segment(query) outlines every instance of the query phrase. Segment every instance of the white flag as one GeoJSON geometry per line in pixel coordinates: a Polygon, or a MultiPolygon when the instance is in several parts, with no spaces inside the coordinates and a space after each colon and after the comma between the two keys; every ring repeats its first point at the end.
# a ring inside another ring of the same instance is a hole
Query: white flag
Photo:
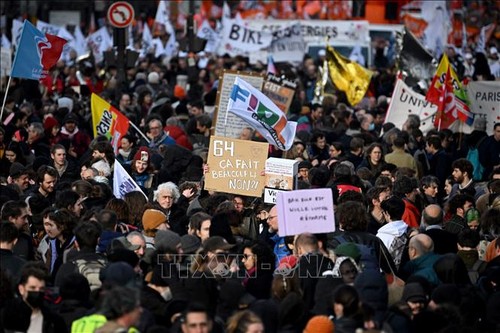
{"type": "Polygon", "coordinates": [[[175,35],[175,32],[169,18],[170,16],[170,12],[169,3],[166,1],[161,0],[163,1],[159,1],[155,18],[155,23],[158,23],[164,25],[165,27],[166,32],[171,35],[175,35]]]}
{"type": "Polygon", "coordinates": [[[75,26],[74,35],[74,40],[73,47],[76,52],[79,57],[87,52],[87,44],[85,40],[85,38],[79,26],[77,25],[75,26]]]}
{"type": "Polygon", "coordinates": [[[23,28],[23,22],[19,20],[15,19],[14,19],[12,23],[12,31],[11,29],[12,37],[12,45],[16,50],[19,43],[19,39],[20,40],[23,28]]]}
{"type": "Polygon", "coordinates": [[[170,58],[174,56],[176,51],[177,51],[177,46],[175,41],[175,37],[171,34],[166,44],[164,45],[162,40],[158,37],[153,39],[152,42],[153,47],[154,45],[155,51],[155,57],[159,57],[164,56],[170,58]]]}
{"type": "Polygon", "coordinates": [[[236,77],[228,104],[227,110],[242,118],[261,134],[271,144],[282,150],[287,150],[291,148],[295,135],[297,123],[293,122],[287,120],[286,116],[268,97],[245,81],[238,77],[236,77]]]}
{"type": "Polygon", "coordinates": [[[209,20],[204,20],[201,26],[198,30],[197,35],[197,37],[207,40],[204,51],[209,53],[213,53],[216,51],[221,40],[219,33],[214,30],[210,25],[208,21],[209,20]]]}
{"type": "Polygon", "coordinates": [[[87,44],[89,48],[92,52],[94,56],[96,63],[102,62],[103,58],[103,53],[113,46],[112,38],[109,34],[106,25],[98,30],[94,33],[88,36],[87,40],[87,44]]]}
{"type": "Polygon", "coordinates": [[[419,116],[421,124],[419,129],[425,134],[434,128],[434,117],[437,111],[437,106],[427,101],[424,96],[415,92],[400,79],[398,79],[387,111],[385,122],[392,122],[397,128],[401,128],[408,117],[411,114],[419,116]]]}
{"type": "Polygon", "coordinates": [[[153,46],[153,38],[151,32],[147,23],[145,23],[143,28],[142,37],[142,45],[140,55],[141,57],[145,57],[151,49],[153,46]]]}
{"type": "Polygon", "coordinates": [[[4,48],[10,49],[11,47],[11,43],[5,34],[2,34],[1,37],[1,47],[4,48]]]}
{"type": "Polygon", "coordinates": [[[141,189],[133,179],[127,172],[120,163],[114,163],[113,187],[113,193],[116,198],[121,199],[126,195],[124,194],[135,191],[139,191],[148,199],[147,197],[141,189]]]}

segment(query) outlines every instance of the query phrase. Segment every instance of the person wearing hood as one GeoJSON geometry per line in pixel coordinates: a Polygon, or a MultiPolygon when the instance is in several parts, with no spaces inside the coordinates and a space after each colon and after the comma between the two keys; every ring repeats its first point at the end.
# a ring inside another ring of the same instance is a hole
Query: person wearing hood
{"type": "Polygon", "coordinates": [[[389,222],[378,229],[376,236],[382,241],[389,251],[390,255],[393,257],[395,265],[399,268],[408,239],[407,235],[409,227],[402,219],[405,209],[405,205],[402,199],[394,196],[381,202],[381,207],[385,220],[389,222]]]}
{"type": "Polygon", "coordinates": [[[88,149],[91,142],[91,139],[89,135],[81,131],[78,126],[79,120],[77,115],[73,113],[68,113],[64,119],[60,134],[61,140],[66,139],[71,142],[70,148],[67,153],[75,158],[78,158],[85,154],[88,149]]]}

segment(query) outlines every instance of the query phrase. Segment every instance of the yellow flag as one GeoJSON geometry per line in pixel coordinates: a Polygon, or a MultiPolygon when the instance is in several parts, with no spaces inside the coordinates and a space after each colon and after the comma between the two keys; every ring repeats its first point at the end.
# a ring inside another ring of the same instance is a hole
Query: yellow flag
{"type": "Polygon", "coordinates": [[[331,79],[337,88],[346,93],[349,103],[353,106],[359,103],[365,95],[370,83],[371,77],[373,73],[355,62],[349,60],[341,55],[328,44],[326,58],[328,62],[328,66],[331,79]]]}

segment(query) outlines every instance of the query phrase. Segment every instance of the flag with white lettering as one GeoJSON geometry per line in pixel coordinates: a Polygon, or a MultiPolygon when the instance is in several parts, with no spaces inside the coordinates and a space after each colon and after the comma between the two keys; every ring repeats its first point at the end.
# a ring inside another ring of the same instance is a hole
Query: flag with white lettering
{"type": "Polygon", "coordinates": [[[67,41],[57,36],[42,32],[36,28],[27,20],[25,19],[22,33],[11,70],[11,77],[24,78],[34,80],[42,79],[49,75],[49,71],[57,62],[61,55],[63,48],[67,41]]]}
{"type": "Polygon", "coordinates": [[[103,53],[109,49],[113,47],[113,42],[111,37],[108,31],[106,26],[104,26],[87,37],[87,43],[89,48],[92,52],[97,64],[103,60],[103,53]]]}
{"type": "Polygon", "coordinates": [[[129,127],[129,119],[117,109],[96,94],[92,93],[91,98],[91,108],[93,131],[94,136],[103,135],[109,139],[114,149],[117,154],[120,143],[122,137],[127,134],[129,127]]]}
{"type": "Polygon", "coordinates": [[[113,192],[114,196],[118,199],[123,199],[126,194],[135,191],[139,191],[148,199],[144,192],[142,190],[137,184],[134,180],[127,172],[120,163],[114,163],[113,180],[113,192]]]}
{"type": "Polygon", "coordinates": [[[242,79],[238,77],[236,77],[228,104],[228,111],[242,118],[256,130],[271,144],[282,150],[287,150],[291,148],[295,135],[297,123],[288,121],[285,114],[264,94],[242,79]]]}
{"type": "Polygon", "coordinates": [[[222,41],[217,54],[222,55],[226,53],[232,56],[244,55],[269,47],[273,39],[272,32],[254,30],[247,27],[243,20],[233,19],[225,19],[223,24],[222,35],[222,41]]]}
{"type": "Polygon", "coordinates": [[[438,106],[438,114],[435,122],[435,126],[447,128],[449,126],[440,126],[438,121],[449,123],[451,118],[458,119],[467,124],[472,125],[474,117],[470,110],[468,97],[463,88],[458,77],[450,63],[445,52],[437,69],[426,96],[426,100],[430,101],[438,106]]]}
{"type": "MultiPolygon", "coordinates": [[[[207,40],[204,51],[210,53],[216,52],[221,40],[219,33],[215,30],[210,26],[209,20],[204,20],[202,24],[197,33],[197,37],[207,40]]],[[[220,24],[217,20],[217,25],[219,25],[218,30],[222,29],[221,28],[220,24]]]]}
{"type": "Polygon", "coordinates": [[[433,120],[437,110],[437,106],[426,100],[425,101],[425,96],[413,91],[409,86],[404,83],[402,79],[398,79],[395,86],[387,112],[385,122],[393,123],[398,128],[402,128],[409,115],[415,115],[419,116],[421,125],[420,126],[420,130],[425,134],[434,128],[433,120]]]}
{"type": "Polygon", "coordinates": [[[74,42],[74,38],[71,34],[66,28],[66,27],[54,25],[37,19],[37,26],[36,24],[37,29],[41,31],[42,33],[54,35],[62,38],[66,40],[67,42],[63,48],[63,51],[60,58],[67,62],[70,58],[70,51],[74,42]]]}

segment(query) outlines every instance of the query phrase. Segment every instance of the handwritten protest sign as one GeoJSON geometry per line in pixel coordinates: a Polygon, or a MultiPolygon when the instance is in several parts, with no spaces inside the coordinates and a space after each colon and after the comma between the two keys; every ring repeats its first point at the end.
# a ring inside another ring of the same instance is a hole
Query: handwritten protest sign
{"type": "Polygon", "coordinates": [[[279,236],[297,235],[304,232],[315,233],[323,233],[335,231],[335,225],[333,204],[332,189],[306,189],[304,190],[278,192],[277,197],[278,220],[279,236]]]}
{"type": "Polygon", "coordinates": [[[246,121],[234,114],[227,111],[228,104],[230,95],[232,91],[236,77],[239,77],[247,82],[260,91],[264,81],[264,76],[254,73],[245,73],[234,71],[224,71],[218,87],[216,105],[216,110],[214,115],[215,131],[213,134],[220,136],[231,138],[238,138],[243,128],[250,126],[246,121]]]}
{"type": "Polygon", "coordinates": [[[274,102],[284,113],[288,113],[290,105],[291,105],[295,91],[296,85],[289,81],[280,79],[273,75],[268,75],[263,87],[262,92],[274,102]]]}
{"type": "Polygon", "coordinates": [[[205,189],[248,196],[261,197],[265,182],[265,177],[261,175],[264,170],[269,144],[265,143],[246,140],[241,140],[215,136],[211,136],[208,158],[209,172],[205,176],[205,189]]]}

